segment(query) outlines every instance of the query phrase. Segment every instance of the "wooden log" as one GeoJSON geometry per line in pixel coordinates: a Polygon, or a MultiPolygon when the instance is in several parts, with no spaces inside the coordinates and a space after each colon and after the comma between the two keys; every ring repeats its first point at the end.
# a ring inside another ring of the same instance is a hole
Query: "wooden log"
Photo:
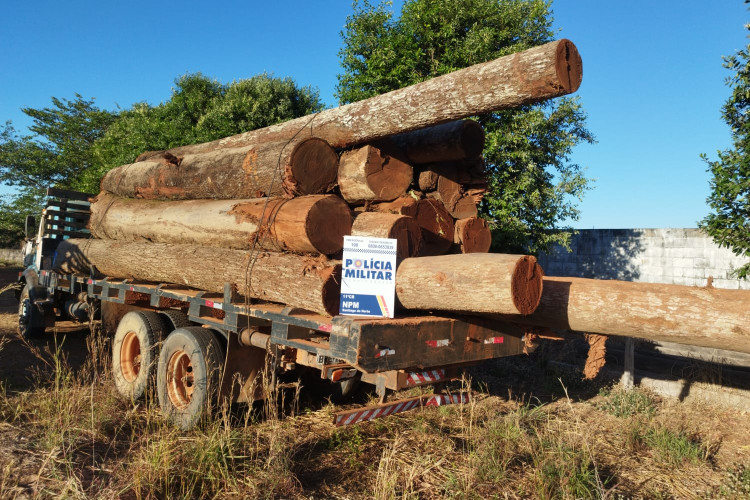
{"type": "Polygon", "coordinates": [[[454,242],[457,251],[461,253],[487,253],[490,249],[492,237],[488,222],[484,219],[475,217],[463,219],[455,221],[454,242]]]}
{"type": "Polygon", "coordinates": [[[421,229],[422,233],[422,243],[420,251],[421,256],[441,255],[449,251],[453,243],[454,229],[454,224],[453,219],[441,202],[431,199],[424,199],[417,202],[417,213],[415,218],[421,229]]]}
{"type": "Polygon", "coordinates": [[[288,196],[325,193],[334,187],[338,170],[338,155],[322,138],[308,138],[282,141],[209,151],[178,157],[168,152],[154,152],[144,156],[142,161],[117,167],[106,174],[101,183],[101,189],[125,197],[149,199],[232,199],[255,198],[267,196],[288,196]]]}
{"type": "Polygon", "coordinates": [[[538,309],[533,315],[518,319],[519,323],[580,332],[630,337],[731,350],[750,353],[750,290],[732,290],[674,285],[563,277],[544,277],[544,293],[538,309]]]}
{"type": "Polygon", "coordinates": [[[352,219],[348,205],[335,195],[313,195],[287,199],[283,198],[232,200],[192,200],[172,201],[144,200],[118,197],[108,193],[101,193],[91,206],[90,231],[96,238],[131,241],[146,241],[158,243],[190,244],[237,249],[250,249],[256,246],[268,250],[333,254],[343,249],[343,236],[350,234],[352,219]]]}
{"type": "Polygon", "coordinates": [[[404,150],[409,161],[416,164],[462,160],[479,156],[482,152],[485,138],[483,129],[480,124],[473,120],[458,120],[401,134],[395,136],[391,139],[404,150]]]}
{"type": "Polygon", "coordinates": [[[371,209],[378,212],[403,215],[412,217],[416,217],[418,212],[418,205],[419,199],[415,197],[406,195],[398,198],[390,202],[369,205],[371,209]]]}
{"type": "Polygon", "coordinates": [[[244,251],[188,245],[125,242],[93,239],[69,239],[61,242],[57,249],[54,267],[58,272],[87,275],[91,264],[104,276],[160,283],[174,283],[213,292],[223,292],[225,283],[230,283],[242,295],[266,301],[277,302],[327,315],[338,314],[341,266],[323,258],[276,253],[257,254],[244,251]]]}
{"type": "Polygon", "coordinates": [[[397,214],[373,212],[365,212],[357,215],[351,229],[351,235],[397,239],[397,257],[402,258],[413,257],[417,255],[422,241],[421,229],[416,220],[412,217],[397,214]]]}
{"type": "Polygon", "coordinates": [[[174,148],[168,151],[176,156],[225,148],[283,140],[300,135],[323,138],[336,148],[346,148],[403,132],[503,109],[519,107],[575,92],[580,85],[582,77],[582,61],[575,46],[570,40],[563,39],[466,68],[407,87],[357,102],[261,129],[206,143],[174,148]]]}
{"type": "Polygon", "coordinates": [[[389,201],[405,194],[413,178],[413,170],[411,166],[380,148],[370,145],[354,150],[345,152],[341,155],[338,172],[338,182],[342,197],[349,203],[354,204],[370,201],[389,201]]]}
{"type": "Polygon", "coordinates": [[[464,255],[448,255],[405,259],[397,269],[396,282],[396,293],[401,306],[411,310],[437,310],[473,313],[517,314],[529,315],[537,308],[542,294],[542,282],[543,272],[533,256],[526,256],[499,254],[468,254],[464,255]],[[513,311],[503,313],[498,311],[513,311]]]}

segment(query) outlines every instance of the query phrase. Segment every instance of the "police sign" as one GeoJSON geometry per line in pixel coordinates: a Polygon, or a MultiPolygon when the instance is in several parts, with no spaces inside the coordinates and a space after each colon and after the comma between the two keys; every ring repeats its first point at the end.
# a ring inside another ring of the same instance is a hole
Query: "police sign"
{"type": "Polygon", "coordinates": [[[342,269],[342,278],[340,302],[340,314],[345,315],[372,316],[394,318],[395,277],[397,241],[392,239],[352,236],[344,236],[344,243],[342,269]]]}

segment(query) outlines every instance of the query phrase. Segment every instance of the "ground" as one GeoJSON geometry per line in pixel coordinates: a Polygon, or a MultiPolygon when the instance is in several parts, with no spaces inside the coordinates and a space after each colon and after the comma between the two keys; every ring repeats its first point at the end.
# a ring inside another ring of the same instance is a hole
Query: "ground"
{"type": "MultiPolygon", "coordinates": [[[[662,399],[644,390],[621,391],[604,379],[582,381],[582,361],[572,346],[548,343],[532,355],[490,362],[472,369],[466,382],[475,390],[470,404],[424,409],[350,427],[334,428],[331,416],[340,408],[371,403],[374,396],[362,391],[355,400],[338,407],[305,390],[276,392],[271,403],[220,409],[197,430],[181,433],[163,421],[154,401],[130,402],[119,400],[112,387],[107,364],[108,339],[85,325],[62,324],[44,338],[25,343],[15,333],[17,304],[11,291],[0,295],[0,498],[13,498],[411,498],[750,498],[750,414],[736,409],[662,399]],[[552,360],[556,355],[578,368],[564,370],[552,360]]],[[[0,285],[15,280],[17,269],[0,268],[0,285]]]]}

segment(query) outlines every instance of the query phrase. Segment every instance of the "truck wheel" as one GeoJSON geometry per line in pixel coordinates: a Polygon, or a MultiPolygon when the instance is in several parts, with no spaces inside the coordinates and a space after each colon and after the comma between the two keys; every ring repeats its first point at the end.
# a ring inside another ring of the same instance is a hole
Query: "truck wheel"
{"type": "Polygon", "coordinates": [[[224,353],[221,344],[215,334],[211,330],[194,326],[178,328],[169,335],[163,344],[159,360],[157,376],[157,393],[162,412],[171,422],[183,430],[188,430],[194,427],[208,412],[217,399],[224,353]]]}
{"type": "Polygon", "coordinates": [[[118,393],[127,400],[134,401],[143,397],[148,389],[150,381],[154,378],[158,357],[158,346],[165,334],[166,324],[162,317],[153,311],[131,311],[124,315],[118,324],[114,338],[113,346],[112,365],[113,377],[118,393]]]}
{"type": "Polygon", "coordinates": [[[18,325],[17,332],[25,339],[41,336],[45,330],[45,319],[43,315],[36,306],[30,295],[30,288],[27,283],[22,290],[19,298],[18,321],[18,325]]]}
{"type": "Polygon", "coordinates": [[[195,326],[188,318],[188,317],[184,312],[171,309],[166,309],[158,312],[158,314],[164,319],[168,328],[168,333],[176,329],[191,326],[195,326]]]}

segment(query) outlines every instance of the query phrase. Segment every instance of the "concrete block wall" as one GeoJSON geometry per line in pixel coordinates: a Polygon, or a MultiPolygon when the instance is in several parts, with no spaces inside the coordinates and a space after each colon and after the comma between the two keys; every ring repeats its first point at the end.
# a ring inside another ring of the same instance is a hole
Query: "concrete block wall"
{"type": "Polygon", "coordinates": [[[23,264],[23,251],[20,249],[7,249],[0,248],[0,261],[11,262],[19,264],[23,264]]]}
{"type": "Polygon", "coordinates": [[[579,230],[577,235],[573,235],[571,244],[572,252],[568,253],[562,247],[556,247],[547,255],[539,255],[539,261],[546,274],[552,276],[567,276],[700,286],[705,286],[710,275],[713,279],[713,286],[718,288],[741,289],[750,289],[750,281],[736,279],[729,276],[732,270],[741,266],[750,260],[736,256],[729,249],[721,248],[706,234],[701,229],[607,229],[579,230]]]}

